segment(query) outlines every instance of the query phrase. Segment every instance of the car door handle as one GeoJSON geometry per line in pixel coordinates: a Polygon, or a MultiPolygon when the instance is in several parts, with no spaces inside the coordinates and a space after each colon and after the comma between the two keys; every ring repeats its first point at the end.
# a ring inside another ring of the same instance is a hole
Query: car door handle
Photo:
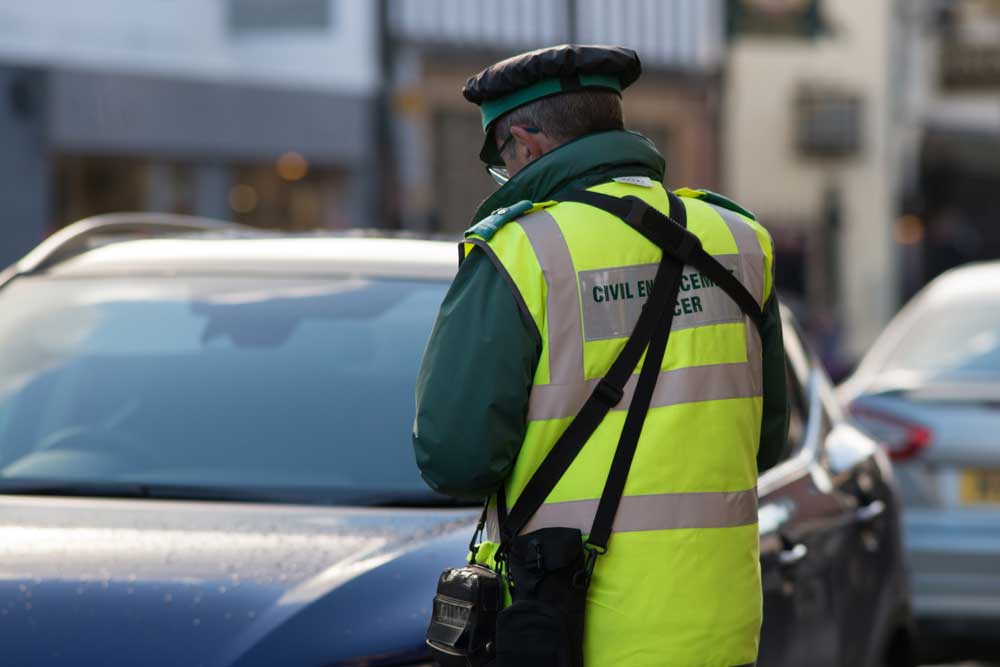
{"type": "Polygon", "coordinates": [[[786,550],[781,551],[778,556],[779,564],[784,567],[790,567],[802,561],[808,554],[808,549],[806,545],[799,543],[786,550]]]}
{"type": "Polygon", "coordinates": [[[886,510],[886,506],[884,502],[880,500],[875,500],[857,509],[855,513],[856,520],[861,523],[869,523],[883,514],[886,510]]]}

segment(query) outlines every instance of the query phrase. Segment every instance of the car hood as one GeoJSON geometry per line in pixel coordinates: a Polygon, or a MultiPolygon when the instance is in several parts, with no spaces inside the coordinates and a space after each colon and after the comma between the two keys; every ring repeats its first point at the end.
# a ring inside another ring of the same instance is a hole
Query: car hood
{"type": "Polygon", "coordinates": [[[335,508],[227,503],[16,497],[0,497],[0,639],[6,663],[29,667],[39,665],[176,665],[203,666],[400,664],[419,659],[437,577],[443,568],[462,563],[475,515],[468,510],[335,508]]]}

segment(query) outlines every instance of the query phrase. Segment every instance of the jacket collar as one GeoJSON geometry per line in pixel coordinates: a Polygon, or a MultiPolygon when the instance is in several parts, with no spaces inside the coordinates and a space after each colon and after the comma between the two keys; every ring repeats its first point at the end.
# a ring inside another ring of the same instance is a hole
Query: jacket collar
{"type": "Polygon", "coordinates": [[[587,188],[622,175],[643,175],[662,182],[665,172],[665,160],[649,140],[637,132],[625,131],[609,131],[586,135],[562,145],[527,165],[514,177],[481,203],[472,221],[473,225],[499,208],[508,207],[522,200],[542,202],[565,190],[587,188]]]}

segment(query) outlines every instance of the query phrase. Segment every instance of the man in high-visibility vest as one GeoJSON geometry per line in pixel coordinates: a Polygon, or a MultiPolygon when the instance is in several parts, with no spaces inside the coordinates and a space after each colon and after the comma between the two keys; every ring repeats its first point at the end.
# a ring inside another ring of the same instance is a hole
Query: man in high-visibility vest
{"type": "MultiPolygon", "coordinates": [[[[614,522],[607,554],[598,559],[587,596],[584,654],[588,665],[736,667],[755,663],[761,620],[756,488],[758,472],[777,463],[785,446],[788,414],[781,326],[773,281],[774,254],[770,236],[747,210],[709,191],[682,189],[669,197],[663,186],[665,161],[646,137],[624,130],[621,93],[642,72],[636,53],[625,48],[569,45],[529,52],[495,64],[467,81],[463,95],[480,107],[486,138],[480,156],[503,185],[480,206],[465,237],[463,262],[440,311],[417,381],[417,410],[413,438],[417,462],[428,485],[441,492],[463,498],[492,497],[491,527],[476,560],[490,564],[497,537],[496,491],[510,507],[623,348],[650,293],[661,249],[607,211],[560,198],[561,193],[585,190],[619,198],[637,197],[666,216],[681,201],[689,230],[700,239],[701,246],[738,279],[763,313],[756,327],[716,282],[688,265],[681,276],[669,341],[614,522]]],[[[627,386],[624,398],[611,409],[526,527],[573,526],[589,530],[630,401],[627,386]]]]}

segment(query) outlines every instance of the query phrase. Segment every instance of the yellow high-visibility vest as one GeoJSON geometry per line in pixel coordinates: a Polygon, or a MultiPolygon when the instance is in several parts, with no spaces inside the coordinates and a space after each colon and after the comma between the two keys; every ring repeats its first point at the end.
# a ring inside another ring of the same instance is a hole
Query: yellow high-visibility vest
{"type": "MultiPolygon", "coordinates": [[[[691,267],[685,268],[675,309],[670,339],[606,554],[598,558],[586,609],[585,658],[588,665],[735,667],[755,662],[762,614],[757,522],[756,461],[762,417],[762,344],[755,325],[720,287],[691,267]]],[[[525,438],[505,488],[508,507],[513,506],[527,482],[624,347],[648,294],[662,251],[608,212],[575,202],[524,204],[525,215],[501,225],[477,225],[468,232],[462,251],[483,250],[511,283],[519,305],[541,333],[542,348],[530,395],[525,438]]],[[[685,205],[688,229],[700,238],[704,249],[730,270],[762,307],[771,294],[773,249],[769,233],[743,210],[710,192],[677,190],[685,205]]],[[[586,534],[591,527],[638,375],[641,360],[620,402],[603,421],[523,532],[551,526],[576,527],[586,534]]],[[[646,179],[619,179],[589,189],[615,197],[636,196],[668,216],[670,204],[663,187],[646,179]]],[[[478,552],[478,561],[488,562],[497,548],[496,511],[491,509],[486,542],[478,552]]]]}

